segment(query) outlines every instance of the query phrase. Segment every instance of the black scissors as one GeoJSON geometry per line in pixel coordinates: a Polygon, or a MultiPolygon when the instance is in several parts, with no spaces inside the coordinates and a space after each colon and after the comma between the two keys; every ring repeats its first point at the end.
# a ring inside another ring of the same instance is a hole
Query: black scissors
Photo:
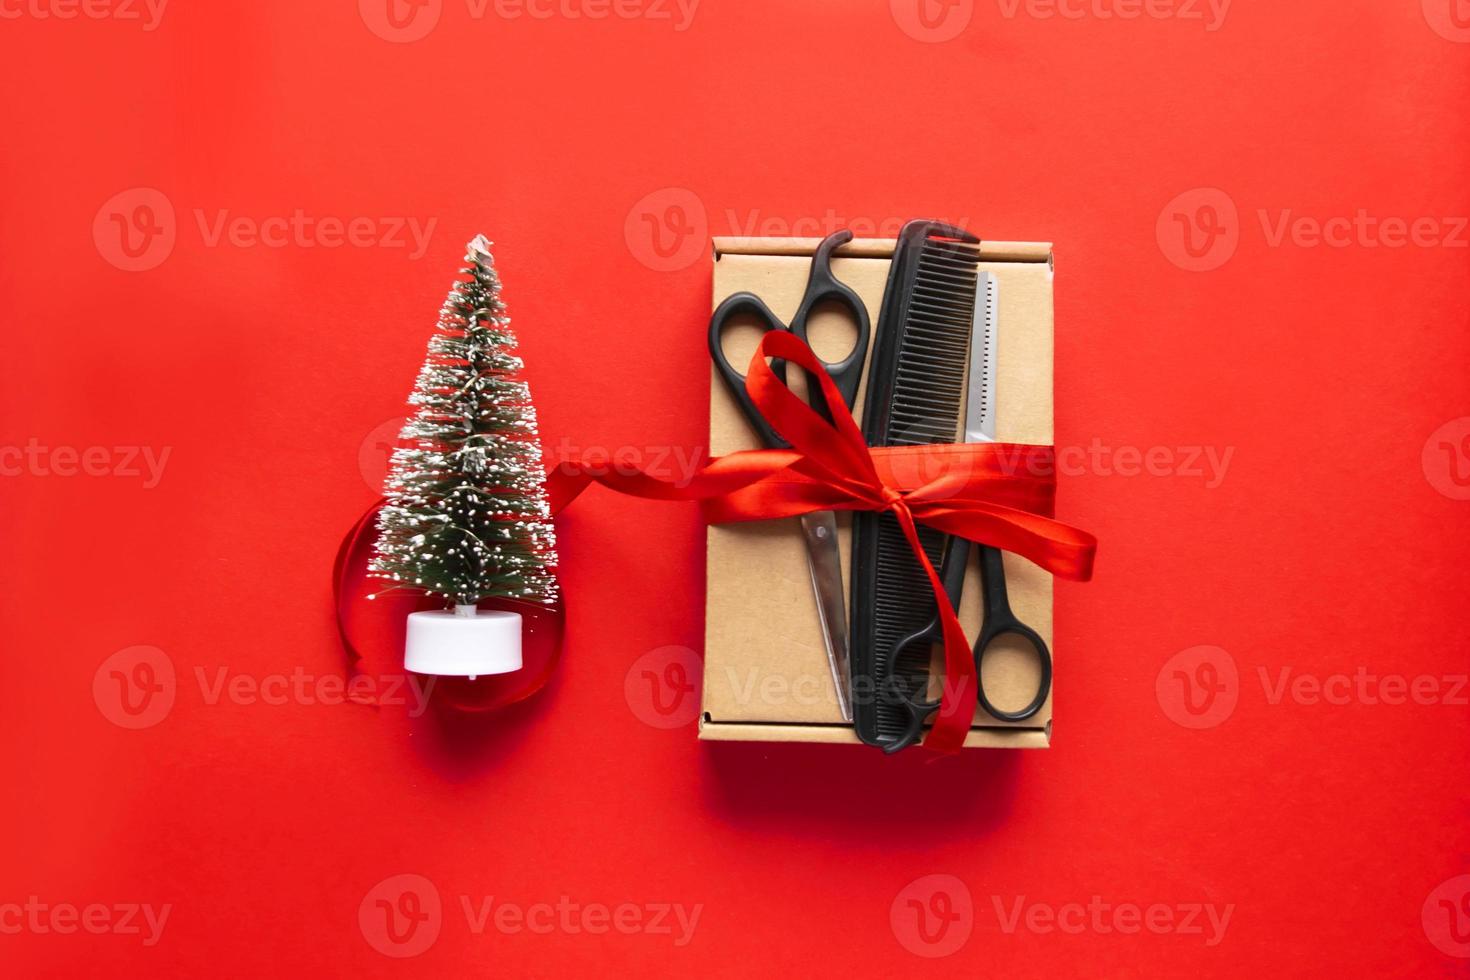
{"type": "MultiPolygon", "coordinates": [[[[845,403],[842,410],[850,412],[861,379],[871,336],[869,316],[861,297],[832,275],[831,263],[833,251],[853,238],[853,233],[845,229],[824,238],[814,253],[804,295],[789,326],[781,322],[758,296],[748,292],[733,293],[716,308],[710,321],[709,340],[710,356],[740,408],[767,448],[789,449],[789,444],[769,424],[746,392],[744,374],[732,366],[723,348],[723,334],[734,318],[745,314],[753,318],[764,332],[787,331],[808,344],[808,320],[814,309],[825,302],[842,306],[856,323],[856,341],[851,352],[839,363],[821,362],[845,403]]],[[[826,511],[803,515],[801,519],[815,597],[837,698],[844,720],[852,722],[851,690],[846,609],[835,513],[826,511]]],[[[815,378],[808,378],[808,390],[812,407],[830,422],[833,418],[831,406],[827,405],[815,378]]],[[[775,360],[771,366],[781,381],[786,382],[785,361],[775,360]]]]}
{"type": "MultiPolygon", "coordinates": [[[[746,417],[768,448],[789,448],[789,444],[774,431],[750,399],[745,387],[745,375],[731,364],[723,349],[723,332],[734,317],[744,314],[752,316],[764,332],[786,330],[808,344],[808,320],[814,309],[822,303],[837,303],[856,323],[856,341],[846,358],[837,363],[821,362],[843,398],[847,410],[851,410],[862,375],[871,334],[868,313],[862,300],[852,289],[834,277],[831,270],[832,252],[853,238],[851,230],[841,230],[823,239],[814,253],[805,292],[790,325],[783,324],[758,296],[749,292],[735,293],[723,301],[712,315],[709,336],[710,355],[746,417]]],[[[833,418],[812,378],[810,389],[816,399],[813,407],[829,421],[833,418]]],[[[772,366],[782,381],[786,380],[783,361],[775,361],[772,366]]]]}
{"type": "MultiPolygon", "coordinates": [[[[1052,660],[1046,643],[1034,629],[1020,620],[1010,607],[1001,550],[981,545],[979,551],[984,603],[984,620],[980,635],[973,647],[976,675],[977,701],[991,715],[1000,721],[1019,722],[1035,716],[1049,697],[1052,675],[1052,660]],[[1031,701],[1019,710],[1007,711],[995,706],[986,694],[982,666],[987,649],[999,638],[1007,635],[1022,638],[1035,649],[1040,667],[1037,689],[1031,701]]],[[[895,752],[917,741],[927,718],[940,707],[940,701],[927,699],[927,683],[919,683],[916,688],[906,689],[899,672],[891,674],[894,688],[888,695],[903,704],[909,712],[909,726],[899,738],[884,748],[887,753],[895,752]]],[[[943,586],[952,604],[958,605],[973,545],[968,539],[950,537],[940,568],[943,586]]],[[[895,663],[902,657],[907,663],[921,657],[926,666],[933,645],[943,642],[942,627],[937,612],[935,618],[925,627],[899,640],[894,649],[895,663]]]]}

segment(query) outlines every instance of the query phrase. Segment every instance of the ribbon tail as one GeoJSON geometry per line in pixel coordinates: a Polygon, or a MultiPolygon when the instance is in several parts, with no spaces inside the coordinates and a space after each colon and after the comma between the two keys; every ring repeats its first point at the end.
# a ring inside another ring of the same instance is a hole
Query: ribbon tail
{"type": "Polygon", "coordinates": [[[546,474],[545,485],[550,509],[553,516],[557,514],[572,502],[596,480],[584,470],[570,468],[564,465],[553,465],[546,474]]]}
{"type": "Polygon", "coordinates": [[[798,470],[804,462],[802,455],[789,450],[749,450],[710,460],[696,472],[679,482],[660,478],[635,467],[613,466],[604,460],[595,460],[584,457],[568,457],[554,461],[547,471],[545,484],[552,513],[557,514],[595,482],[619,493],[645,499],[672,501],[702,501],[731,495],[791,470],[798,470]]]}
{"type": "Polygon", "coordinates": [[[1077,581],[1088,581],[1092,576],[1097,540],[1093,535],[1047,516],[985,501],[971,499],[932,504],[921,501],[913,504],[916,520],[937,530],[1001,549],[1024,557],[1056,576],[1077,581]]]}

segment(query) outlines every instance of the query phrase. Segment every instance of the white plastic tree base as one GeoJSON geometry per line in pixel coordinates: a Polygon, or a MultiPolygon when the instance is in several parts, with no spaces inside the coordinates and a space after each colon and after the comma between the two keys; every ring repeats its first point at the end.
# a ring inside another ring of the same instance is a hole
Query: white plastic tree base
{"type": "Polygon", "coordinates": [[[475,677],[513,672],[522,668],[522,617],[517,613],[505,611],[478,611],[472,606],[457,606],[454,611],[440,610],[413,613],[408,616],[404,664],[406,671],[430,675],[475,677]]]}

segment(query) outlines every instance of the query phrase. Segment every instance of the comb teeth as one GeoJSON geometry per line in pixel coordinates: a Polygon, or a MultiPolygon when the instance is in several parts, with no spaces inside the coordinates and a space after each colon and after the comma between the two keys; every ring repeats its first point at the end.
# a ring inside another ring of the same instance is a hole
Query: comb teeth
{"type": "MultiPolygon", "coordinates": [[[[896,333],[897,342],[888,415],[877,434],[883,445],[922,445],[954,442],[960,425],[966,389],[966,369],[976,310],[978,275],[978,249],[952,240],[926,238],[918,248],[900,321],[887,326],[896,333]]],[[[925,627],[935,614],[925,575],[894,517],[885,514],[877,517],[871,595],[871,642],[867,656],[880,692],[893,677],[908,694],[920,692],[928,682],[931,649],[925,644],[913,644],[898,652],[899,641],[925,627]]],[[[873,707],[870,734],[880,743],[896,742],[909,727],[908,710],[879,698],[873,707]]],[[[936,568],[941,561],[945,538],[941,533],[921,526],[918,539],[936,568]]]]}
{"type": "Polygon", "coordinates": [[[893,382],[891,409],[882,439],[886,445],[915,445],[953,442],[958,425],[965,389],[965,368],[974,316],[977,273],[975,253],[953,242],[930,238],[921,245],[909,289],[893,382]]]}
{"type": "Polygon", "coordinates": [[[994,399],[994,353],[992,346],[995,333],[995,320],[997,300],[997,284],[994,276],[986,276],[984,282],[984,300],[982,306],[984,323],[978,347],[974,345],[972,336],[971,359],[971,371],[975,376],[986,379],[986,384],[980,394],[982,401],[979,413],[971,411],[967,403],[966,411],[975,418],[966,420],[967,440],[971,438],[968,431],[972,421],[978,422],[977,428],[983,431],[989,423],[993,433],[994,399]]]}

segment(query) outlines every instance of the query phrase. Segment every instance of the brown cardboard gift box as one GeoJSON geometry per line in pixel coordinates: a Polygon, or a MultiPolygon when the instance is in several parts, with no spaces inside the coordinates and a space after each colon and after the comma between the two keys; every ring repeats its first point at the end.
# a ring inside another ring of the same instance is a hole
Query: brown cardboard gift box
{"type": "MultiPolygon", "coordinates": [[[[706,637],[699,737],[710,740],[860,743],[841,717],[833,690],[798,522],[785,520],[708,527],[706,637]]],[[[985,242],[980,267],[994,273],[998,282],[997,437],[1000,441],[1051,445],[1053,441],[1052,371],[1053,355],[1052,261],[1050,244],[985,242]]],[[[757,293],[784,323],[793,315],[803,293],[812,255],[820,239],[718,238],[714,242],[713,305],[739,290],[757,293]]],[[[838,249],[832,271],[863,299],[875,330],[895,241],[889,239],[857,239],[838,249]]],[[[1052,644],[1052,584],[1050,575],[1025,559],[1005,555],[1011,607],[1052,644]]],[[[1024,704],[1035,690],[1037,667],[1032,652],[997,646],[987,655],[983,675],[992,700],[1003,709],[1024,704]]],[[[1037,715],[1023,723],[1001,723],[978,708],[965,747],[1045,748],[1050,742],[1052,705],[1050,697],[1037,715]]],[[[760,446],[736,403],[712,369],[709,453],[715,456],[760,446]]],[[[813,347],[830,362],[851,348],[852,330],[841,315],[818,312],[809,325],[813,347]]],[[[981,623],[979,575],[973,561],[958,614],[972,642],[981,623]]],[[[760,330],[733,328],[725,346],[733,364],[748,362],[760,330]]],[[[850,515],[838,513],[845,579],[850,561],[850,515]]],[[[860,389],[855,405],[860,414],[865,392],[860,389]]]]}

